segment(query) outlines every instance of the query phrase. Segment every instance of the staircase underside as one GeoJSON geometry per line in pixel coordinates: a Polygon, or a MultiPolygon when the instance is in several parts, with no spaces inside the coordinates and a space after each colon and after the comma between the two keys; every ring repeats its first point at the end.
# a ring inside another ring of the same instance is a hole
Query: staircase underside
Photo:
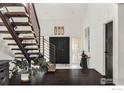
{"type": "Polygon", "coordinates": [[[28,60],[30,62],[32,58],[38,57],[40,53],[40,30],[39,23],[38,23],[36,14],[34,14],[35,12],[34,5],[32,4],[28,4],[26,5],[31,7],[30,8],[28,11],[27,7],[20,3],[2,3],[0,5],[4,7],[5,8],[4,12],[2,11],[0,11],[0,35],[2,35],[3,39],[8,45],[15,56],[16,59],[23,59],[21,58],[28,60]],[[29,11],[30,9],[30,13],[29,11]],[[32,16],[33,14],[33,18],[32,16]],[[34,25],[35,23],[35,27],[34,25]]]}

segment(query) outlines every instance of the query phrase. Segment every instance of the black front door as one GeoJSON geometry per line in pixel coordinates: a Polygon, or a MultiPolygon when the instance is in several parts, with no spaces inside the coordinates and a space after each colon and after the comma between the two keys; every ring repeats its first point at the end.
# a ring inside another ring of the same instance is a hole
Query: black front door
{"type": "Polygon", "coordinates": [[[106,78],[111,79],[112,79],[113,82],[113,21],[112,21],[106,24],[105,25],[105,70],[106,78]]]}
{"type": "MultiPolygon", "coordinates": [[[[50,37],[50,43],[54,44],[56,47],[56,51],[55,55],[56,57],[56,61],[55,61],[57,65],[57,63],[60,64],[69,64],[69,37],[50,37]]],[[[52,52],[50,52],[50,55],[52,55],[52,52]]],[[[51,57],[50,56],[50,58],[51,58],[51,57]]]]}

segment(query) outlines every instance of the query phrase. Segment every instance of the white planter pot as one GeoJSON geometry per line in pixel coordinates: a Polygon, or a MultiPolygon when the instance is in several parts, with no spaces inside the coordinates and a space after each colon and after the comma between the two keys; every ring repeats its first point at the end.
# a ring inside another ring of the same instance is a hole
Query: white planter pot
{"type": "Polygon", "coordinates": [[[25,74],[21,74],[21,81],[25,81],[23,82],[28,81],[29,81],[29,73],[23,73],[25,74]]]}

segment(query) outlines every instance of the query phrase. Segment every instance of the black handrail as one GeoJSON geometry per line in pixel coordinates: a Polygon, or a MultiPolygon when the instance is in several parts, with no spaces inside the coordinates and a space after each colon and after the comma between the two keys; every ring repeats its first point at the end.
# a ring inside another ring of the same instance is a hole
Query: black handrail
{"type": "Polygon", "coordinates": [[[32,6],[34,10],[35,15],[37,22],[39,30],[40,30],[40,27],[37,15],[35,7],[35,6],[32,2],[32,6]]]}

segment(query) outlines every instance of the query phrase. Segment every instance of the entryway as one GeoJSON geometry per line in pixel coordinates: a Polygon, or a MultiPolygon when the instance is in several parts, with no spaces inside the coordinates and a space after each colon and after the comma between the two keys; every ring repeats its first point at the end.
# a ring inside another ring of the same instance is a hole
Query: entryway
{"type": "Polygon", "coordinates": [[[105,74],[106,78],[110,80],[112,83],[113,81],[113,21],[111,21],[105,24],[105,74]]]}
{"type": "Polygon", "coordinates": [[[71,57],[72,55],[71,60],[71,68],[80,68],[81,52],[82,52],[81,49],[81,38],[79,37],[72,37],[71,40],[71,57]]]}
{"type": "MultiPolygon", "coordinates": [[[[50,43],[54,44],[56,49],[56,54],[55,52],[56,59],[55,63],[58,64],[69,64],[70,58],[70,38],[68,37],[51,37],[49,38],[50,40],[49,39],[50,43]]],[[[50,55],[53,55],[51,53],[50,51],[50,55]]]]}

